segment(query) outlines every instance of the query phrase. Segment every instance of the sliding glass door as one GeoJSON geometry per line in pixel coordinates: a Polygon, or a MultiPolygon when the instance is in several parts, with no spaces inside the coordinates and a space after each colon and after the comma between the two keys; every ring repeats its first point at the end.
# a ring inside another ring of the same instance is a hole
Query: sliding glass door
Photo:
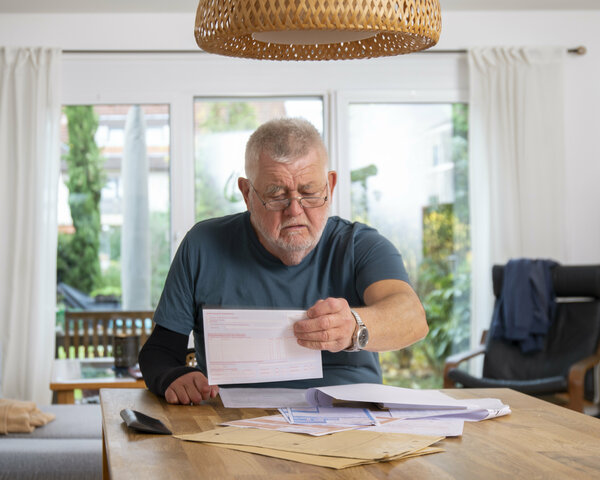
{"type": "Polygon", "coordinates": [[[441,387],[444,360],[451,353],[468,347],[470,332],[470,259],[468,165],[467,144],[468,131],[467,122],[468,110],[466,104],[457,102],[370,101],[366,96],[355,100],[349,99],[343,105],[345,132],[342,149],[349,165],[346,171],[350,181],[348,198],[351,219],[372,225],[394,243],[403,256],[413,286],[424,305],[430,329],[428,337],[410,348],[381,355],[385,381],[391,384],[436,388],[441,387]]]}

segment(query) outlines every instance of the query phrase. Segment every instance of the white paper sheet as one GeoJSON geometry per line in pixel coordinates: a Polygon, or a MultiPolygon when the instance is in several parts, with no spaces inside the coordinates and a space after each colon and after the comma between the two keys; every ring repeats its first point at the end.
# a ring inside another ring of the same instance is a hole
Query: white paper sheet
{"type": "Polygon", "coordinates": [[[314,378],[322,378],[321,352],[303,347],[298,344],[293,333],[293,322],[307,317],[304,311],[292,310],[203,309],[203,314],[208,380],[211,385],[220,385],[236,383],[255,383],[314,378]]]}
{"type": "Polygon", "coordinates": [[[499,399],[491,398],[477,398],[473,399],[462,399],[460,402],[468,408],[461,410],[433,409],[390,409],[389,412],[394,418],[411,419],[415,418],[444,419],[453,419],[467,421],[479,421],[506,415],[511,413],[509,406],[502,403],[499,399]]]}
{"type": "Polygon", "coordinates": [[[268,388],[220,388],[219,393],[224,406],[228,408],[270,408],[293,407],[308,407],[309,405],[305,398],[306,389],[268,388]]]}
{"type": "Polygon", "coordinates": [[[452,409],[459,410],[468,408],[462,402],[436,390],[426,390],[410,389],[378,384],[364,384],[353,384],[311,388],[307,390],[306,399],[312,405],[331,406],[334,400],[353,402],[363,402],[381,404],[387,408],[397,408],[401,407],[406,409],[413,408],[424,409],[422,408],[452,409]]]}

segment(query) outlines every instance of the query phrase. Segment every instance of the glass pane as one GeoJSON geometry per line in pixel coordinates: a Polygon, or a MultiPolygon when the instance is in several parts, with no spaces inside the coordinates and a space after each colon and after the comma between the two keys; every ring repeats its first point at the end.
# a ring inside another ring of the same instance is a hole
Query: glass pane
{"type": "Polygon", "coordinates": [[[349,106],[349,126],[348,149],[350,153],[352,218],[373,226],[394,243],[403,256],[412,283],[426,309],[430,332],[425,340],[408,349],[382,354],[381,359],[385,381],[390,384],[436,388],[441,387],[444,358],[455,350],[460,350],[468,346],[470,314],[470,255],[468,194],[467,107],[463,104],[378,104],[354,103],[349,106]]]}
{"type": "Polygon", "coordinates": [[[58,278],[59,308],[90,310],[152,310],[157,304],[170,262],[170,172],[170,121],[168,105],[96,105],[96,106],[64,106],[61,124],[62,159],[59,186],[59,201],[58,212],[59,236],[57,274],[58,278]]]}
{"type": "Polygon", "coordinates": [[[323,135],[323,103],[321,98],[296,97],[292,98],[244,98],[226,99],[200,98],[195,100],[195,186],[196,221],[229,214],[245,210],[245,205],[237,186],[237,178],[244,175],[244,155],[246,142],[253,131],[263,123],[271,119],[281,117],[303,117],[310,121],[323,135]]]}

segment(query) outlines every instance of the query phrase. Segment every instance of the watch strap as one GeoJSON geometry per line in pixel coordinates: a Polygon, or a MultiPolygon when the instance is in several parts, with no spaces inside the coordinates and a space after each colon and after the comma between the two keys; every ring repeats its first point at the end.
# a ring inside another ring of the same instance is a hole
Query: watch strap
{"type": "Polygon", "coordinates": [[[355,319],[356,325],[353,335],[352,340],[352,345],[343,351],[352,352],[360,351],[361,349],[358,343],[358,336],[361,329],[366,327],[360,316],[354,309],[349,309],[355,319]]]}

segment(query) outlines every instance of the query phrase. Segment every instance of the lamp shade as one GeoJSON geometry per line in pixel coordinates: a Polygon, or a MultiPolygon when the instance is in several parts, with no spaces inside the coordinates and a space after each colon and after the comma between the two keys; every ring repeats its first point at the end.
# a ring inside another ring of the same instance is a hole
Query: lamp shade
{"type": "Polygon", "coordinates": [[[197,11],[195,27],[195,36],[198,46],[207,52],[237,57],[278,60],[332,60],[366,58],[397,55],[426,49],[437,43],[441,30],[441,14],[439,0],[200,0],[197,11]]]}

